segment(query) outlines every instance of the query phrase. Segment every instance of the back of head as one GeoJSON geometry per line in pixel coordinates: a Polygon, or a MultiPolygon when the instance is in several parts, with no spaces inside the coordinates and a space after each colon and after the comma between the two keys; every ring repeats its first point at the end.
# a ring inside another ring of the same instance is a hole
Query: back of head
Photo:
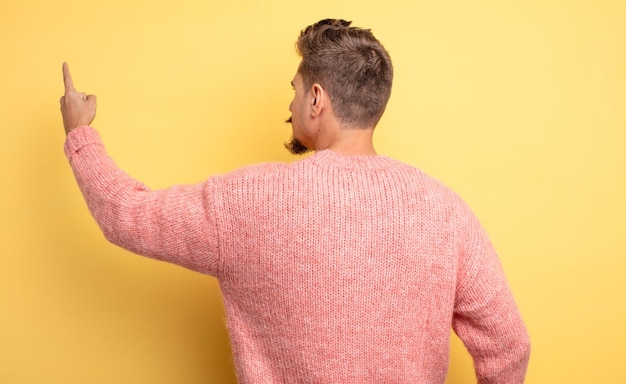
{"type": "Polygon", "coordinates": [[[352,22],[336,19],[326,19],[310,26],[302,31],[295,47],[302,58],[299,70],[307,89],[314,83],[320,84],[329,94],[334,112],[341,123],[350,128],[373,128],[379,121],[384,111],[391,93],[393,69],[389,55],[382,45],[369,30],[350,26],[352,22]]]}

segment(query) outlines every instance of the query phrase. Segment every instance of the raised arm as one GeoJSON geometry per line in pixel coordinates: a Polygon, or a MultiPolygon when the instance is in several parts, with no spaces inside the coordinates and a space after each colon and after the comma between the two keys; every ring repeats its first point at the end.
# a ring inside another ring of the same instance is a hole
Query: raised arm
{"type": "Polygon", "coordinates": [[[74,87],[68,66],[63,64],[65,94],[61,99],[61,108],[66,134],[65,151],[80,189],[91,213],[108,240],[117,245],[139,254],[173,263],[204,273],[217,274],[218,262],[218,236],[213,201],[214,196],[212,180],[197,185],[177,186],[162,190],[153,191],[121,170],[107,154],[97,131],[88,126],[95,118],[96,102],[95,96],[77,92],[74,87]]]}

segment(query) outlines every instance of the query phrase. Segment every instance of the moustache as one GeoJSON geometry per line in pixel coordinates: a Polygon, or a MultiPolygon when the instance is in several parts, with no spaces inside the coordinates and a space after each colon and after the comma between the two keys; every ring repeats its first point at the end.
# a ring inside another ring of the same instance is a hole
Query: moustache
{"type": "Polygon", "coordinates": [[[289,117],[289,118],[285,120],[285,123],[290,123],[288,124],[292,123],[292,116],[289,117]]]}

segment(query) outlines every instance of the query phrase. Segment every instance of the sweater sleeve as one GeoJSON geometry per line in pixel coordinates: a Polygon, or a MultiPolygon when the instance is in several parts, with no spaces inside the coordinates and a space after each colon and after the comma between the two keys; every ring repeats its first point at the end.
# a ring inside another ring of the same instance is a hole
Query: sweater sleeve
{"type": "Polygon", "coordinates": [[[192,270],[213,275],[217,273],[218,263],[218,236],[213,202],[214,184],[210,178],[206,183],[184,186],[176,186],[166,189],[153,191],[118,168],[107,154],[97,131],[89,127],[81,127],[72,131],[67,137],[65,144],[65,151],[80,189],[93,216],[107,239],[111,242],[135,253],[176,264],[192,270]]]}
{"type": "Polygon", "coordinates": [[[528,334],[511,292],[496,252],[474,214],[468,213],[469,221],[461,253],[461,263],[453,321],[453,329],[464,343],[473,358],[475,371],[480,384],[515,384],[524,382],[530,354],[530,342],[528,334]]]}

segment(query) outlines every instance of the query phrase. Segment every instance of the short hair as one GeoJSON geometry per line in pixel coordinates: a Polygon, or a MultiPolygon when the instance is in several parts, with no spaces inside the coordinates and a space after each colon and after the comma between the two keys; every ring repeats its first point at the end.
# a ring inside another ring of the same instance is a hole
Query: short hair
{"type": "Polygon", "coordinates": [[[296,49],[302,60],[298,70],[307,89],[315,83],[319,84],[328,92],[334,112],[340,122],[352,128],[364,128],[375,127],[382,116],[390,96],[393,77],[393,68],[389,54],[369,29],[351,27],[351,21],[336,19],[324,19],[302,30],[296,44],[296,49]]]}

